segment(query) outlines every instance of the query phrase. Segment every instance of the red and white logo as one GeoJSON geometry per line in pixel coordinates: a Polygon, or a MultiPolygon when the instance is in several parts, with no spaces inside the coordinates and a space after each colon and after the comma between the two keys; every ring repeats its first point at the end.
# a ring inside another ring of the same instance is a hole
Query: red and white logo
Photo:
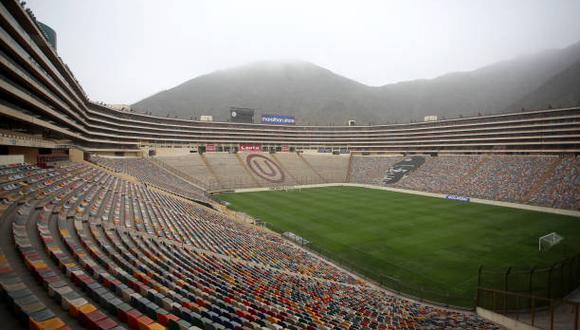
{"type": "Polygon", "coordinates": [[[251,154],[246,158],[246,162],[249,168],[258,176],[264,179],[273,183],[279,183],[284,181],[285,177],[284,173],[277,164],[270,159],[262,155],[256,154],[251,154]]]}

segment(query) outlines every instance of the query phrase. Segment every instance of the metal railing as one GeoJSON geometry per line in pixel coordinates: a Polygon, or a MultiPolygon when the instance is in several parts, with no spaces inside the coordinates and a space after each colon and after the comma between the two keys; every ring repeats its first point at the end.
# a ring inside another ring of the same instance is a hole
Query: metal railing
{"type": "Polygon", "coordinates": [[[491,311],[500,314],[504,315],[535,327],[552,330],[557,329],[579,329],[580,303],[564,299],[553,299],[522,293],[511,292],[498,289],[478,287],[477,291],[476,302],[477,306],[491,311]]]}
{"type": "Polygon", "coordinates": [[[479,270],[477,287],[482,287],[501,290],[508,292],[522,293],[534,296],[552,299],[556,299],[564,297],[580,286],[580,254],[575,255],[549,265],[543,266],[538,265],[533,267],[515,267],[497,268],[481,266],[479,270]]]}

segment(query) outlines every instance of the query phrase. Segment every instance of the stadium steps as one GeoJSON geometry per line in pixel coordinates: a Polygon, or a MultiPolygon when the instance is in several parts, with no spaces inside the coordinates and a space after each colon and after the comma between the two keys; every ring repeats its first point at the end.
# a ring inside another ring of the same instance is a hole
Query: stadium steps
{"type": "Polygon", "coordinates": [[[315,173],[315,175],[319,178],[321,183],[327,183],[327,181],[308,161],[308,160],[303,157],[301,153],[297,153],[298,157],[302,160],[311,171],[315,173]]]}
{"type": "Polygon", "coordinates": [[[139,184],[141,181],[137,178],[126,173],[121,172],[117,172],[112,169],[102,165],[87,161],[83,161],[82,163],[106,172],[112,175],[128,181],[134,183],[139,184]]]}
{"type": "Polygon", "coordinates": [[[85,164],[98,169],[106,172],[113,176],[130,182],[139,185],[146,185],[149,189],[167,196],[171,196],[172,197],[188,203],[192,203],[192,201],[186,197],[178,194],[174,192],[168,191],[151,183],[145,183],[134,177],[128,174],[114,171],[104,166],[90,162],[82,162],[85,164]]]}
{"type": "Polygon", "coordinates": [[[170,173],[178,177],[187,182],[193,186],[203,191],[207,190],[208,187],[204,187],[205,185],[198,180],[176,168],[175,168],[168,164],[158,159],[150,158],[148,161],[165,171],[170,173]]]}
{"type": "Polygon", "coordinates": [[[349,157],[347,169],[347,173],[346,175],[345,182],[350,182],[352,177],[352,167],[353,157],[351,153],[349,156],[349,157]]]}
{"type": "Polygon", "coordinates": [[[236,153],[235,155],[240,165],[244,170],[248,176],[256,186],[257,187],[263,187],[263,186],[250,170],[248,168],[239,153],[236,153]]]}
{"type": "Polygon", "coordinates": [[[273,154],[271,154],[271,156],[273,160],[276,164],[278,164],[285,174],[286,174],[291,178],[293,182],[289,182],[289,184],[298,185],[299,183],[299,181],[287,170],[285,166],[278,158],[275,153],[273,154]]]}
{"type": "MultiPolygon", "coordinates": [[[[224,186],[222,181],[213,168],[210,164],[207,158],[204,154],[200,154],[200,159],[201,157],[202,161],[207,168],[210,174],[215,180],[215,181],[218,185],[217,189],[224,189],[224,186]]],[[[210,189],[213,187],[209,187],[210,189]]]]}
{"type": "Polygon", "coordinates": [[[545,182],[549,179],[554,176],[556,168],[562,163],[562,159],[558,158],[552,164],[548,165],[547,169],[533,187],[531,187],[529,191],[523,199],[523,203],[529,203],[532,199],[540,190],[543,186],[545,182]]]}

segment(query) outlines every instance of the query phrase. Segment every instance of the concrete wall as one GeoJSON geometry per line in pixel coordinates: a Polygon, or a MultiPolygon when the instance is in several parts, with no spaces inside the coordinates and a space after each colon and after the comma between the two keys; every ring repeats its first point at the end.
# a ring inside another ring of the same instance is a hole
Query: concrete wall
{"type": "Polygon", "coordinates": [[[70,161],[75,162],[80,162],[84,161],[84,152],[78,149],[71,148],[70,150],[69,148],[69,157],[70,161]]]}
{"type": "Polygon", "coordinates": [[[142,151],[140,150],[138,151],[124,151],[123,154],[124,155],[118,156],[114,153],[116,152],[99,152],[95,153],[99,156],[106,157],[118,158],[127,157],[131,157],[136,158],[134,157],[141,158],[142,156],[142,151]]]}
{"type": "Polygon", "coordinates": [[[10,146],[9,149],[9,154],[14,155],[23,155],[24,159],[24,162],[35,165],[37,163],[38,149],[36,148],[25,147],[15,146],[10,146]]]}
{"type": "Polygon", "coordinates": [[[189,155],[192,148],[155,148],[156,152],[156,156],[178,156],[189,155]]]}
{"type": "Polygon", "coordinates": [[[513,330],[538,330],[541,328],[532,327],[532,326],[516,320],[494,312],[478,307],[477,307],[476,311],[479,316],[486,319],[503,326],[508,329],[513,330]]]}
{"type": "Polygon", "coordinates": [[[6,165],[13,164],[24,163],[24,155],[0,155],[0,165],[6,165]]]}

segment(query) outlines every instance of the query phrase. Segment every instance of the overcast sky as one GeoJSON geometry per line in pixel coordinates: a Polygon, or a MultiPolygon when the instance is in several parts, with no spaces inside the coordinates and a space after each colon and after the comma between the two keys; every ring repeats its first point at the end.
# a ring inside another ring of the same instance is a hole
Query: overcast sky
{"type": "Polygon", "coordinates": [[[497,0],[393,1],[245,0],[241,1],[207,0],[28,0],[28,5],[39,19],[54,28],[58,35],[58,52],[73,71],[91,98],[109,103],[131,103],[202,74],[255,61],[299,59],[317,64],[349,78],[374,86],[401,81],[433,77],[450,72],[470,70],[519,55],[550,48],[562,48],[580,40],[580,0],[497,0]]]}

